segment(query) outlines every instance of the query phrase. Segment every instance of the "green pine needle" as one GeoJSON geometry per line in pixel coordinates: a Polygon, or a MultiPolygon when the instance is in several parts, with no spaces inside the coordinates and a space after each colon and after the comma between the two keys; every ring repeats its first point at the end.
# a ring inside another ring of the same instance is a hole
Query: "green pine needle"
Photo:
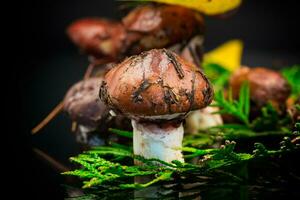
{"type": "Polygon", "coordinates": [[[205,73],[211,82],[213,86],[215,92],[217,92],[223,90],[228,83],[231,73],[226,69],[222,66],[218,64],[212,63],[203,63],[203,65],[202,67],[205,73]]]}
{"type": "Polygon", "coordinates": [[[250,95],[249,86],[246,82],[242,84],[239,95],[239,99],[237,100],[233,100],[232,94],[229,89],[229,92],[228,99],[225,98],[224,92],[220,91],[216,93],[215,98],[215,103],[210,106],[220,107],[220,111],[216,112],[216,113],[223,114],[228,114],[233,116],[240,120],[245,126],[249,127],[250,125],[249,120],[250,100],[250,95]]]}
{"type": "Polygon", "coordinates": [[[133,133],[129,131],[120,130],[118,129],[110,128],[109,131],[118,135],[129,138],[133,138],[133,133]]]}

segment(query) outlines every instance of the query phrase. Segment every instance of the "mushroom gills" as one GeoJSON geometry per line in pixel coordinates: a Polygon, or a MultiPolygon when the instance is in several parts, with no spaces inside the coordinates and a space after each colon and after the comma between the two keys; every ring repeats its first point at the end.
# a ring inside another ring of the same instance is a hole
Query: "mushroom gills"
{"type": "MultiPolygon", "coordinates": [[[[166,127],[161,127],[157,124],[153,123],[140,123],[135,120],[132,120],[133,132],[133,142],[134,154],[142,156],[145,158],[156,158],[166,162],[170,162],[174,160],[178,160],[179,161],[184,162],[183,156],[181,150],[184,131],[182,123],[177,127],[171,126],[166,127]]],[[[140,164],[137,161],[136,164],[140,164]]]]}

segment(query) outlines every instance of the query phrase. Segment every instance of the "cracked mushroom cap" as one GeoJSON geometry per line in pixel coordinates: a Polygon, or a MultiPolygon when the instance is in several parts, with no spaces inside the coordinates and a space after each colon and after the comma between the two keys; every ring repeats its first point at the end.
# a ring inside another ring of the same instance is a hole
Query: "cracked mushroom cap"
{"type": "Polygon", "coordinates": [[[103,79],[101,78],[91,78],[86,80],[81,81],[72,86],[67,93],[64,99],[64,109],[70,116],[72,120],[82,125],[94,128],[98,126],[101,121],[106,119],[109,113],[109,109],[103,102],[99,100],[98,95],[100,85],[103,79]]]}
{"type": "Polygon", "coordinates": [[[97,58],[101,58],[106,56],[112,58],[116,58],[123,50],[123,45],[125,41],[126,36],[126,32],[122,24],[118,22],[108,20],[99,18],[86,18],[75,21],[67,28],[67,33],[71,40],[82,50],[86,53],[91,55],[97,58]]]}
{"type": "Polygon", "coordinates": [[[211,103],[213,95],[213,90],[211,85],[206,77],[197,67],[192,64],[187,62],[172,52],[165,49],[154,49],[135,56],[133,56],[125,60],[107,73],[100,89],[100,98],[112,108],[132,118],[139,120],[150,120],[148,121],[179,119],[183,118],[189,111],[203,108],[211,103]]]}
{"type": "Polygon", "coordinates": [[[184,41],[189,39],[196,34],[202,34],[204,27],[204,20],[202,16],[190,9],[184,7],[171,5],[146,5],[144,6],[140,6],[133,10],[126,16],[122,20],[125,27],[129,34],[130,35],[135,35],[136,42],[132,44],[131,51],[135,53],[155,48],[160,48],[167,47],[176,43],[184,41]]]}
{"type": "Polygon", "coordinates": [[[250,97],[252,104],[256,104],[253,106],[259,109],[263,106],[270,102],[271,102],[273,106],[281,111],[280,107],[285,104],[284,103],[290,94],[290,87],[288,83],[280,73],[266,68],[261,67],[251,68],[246,67],[242,67],[233,74],[230,79],[230,85],[232,88],[233,95],[236,99],[238,97],[240,88],[244,81],[248,81],[250,89],[250,97]]]}

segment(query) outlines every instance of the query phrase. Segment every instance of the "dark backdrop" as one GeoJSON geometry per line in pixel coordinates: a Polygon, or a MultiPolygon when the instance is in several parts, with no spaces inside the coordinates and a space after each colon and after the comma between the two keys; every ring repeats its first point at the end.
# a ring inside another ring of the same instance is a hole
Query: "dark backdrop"
{"type": "MultiPolygon", "coordinates": [[[[46,152],[58,160],[68,165],[67,158],[79,152],[78,148],[70,131],[70,121],[65,114],[61,114],[36,136],[30,137],[30,129],[40,121],[62,98],[69,87],[75,82],[80,80],[88,63],[85,56],[79,54],[77,49],[73,46],[66,36],[65,29],[73,20],[88,16],[99,16],[111,18],[119,18],[122,14],[117,8],[117,4],[111,0],[62,0],[58,1],[50,0],[27,1],[21,6],[22,16],[17,20],[22,22],[21,34],[17,37],[21,38],[23,50],[22,52],[24,64],[17,67],[19,96],[18,102],[21,106],[21,114],[18,118],[22,143],[27,145],[22,156],[27,163],[25,181],[35,196],[46,195],[43,197],[62,197],[62,191],[60,186],[62,179],[55,170],[39,159],[30,151],[32,147],[36,147],[46,152]]],[[[230,39],[238,38],[243,40],[245,44],[243,63],[251,66],[263,65],[271,67],[279,67],[291,64],[300,63],[299,38],[298,27],[300,23],[298,15],[297,5],[290,0],[280,1],[245,0],[238,12],[233,16],[226,20],[211,18],[206,19],[207,30],[204,49],[209,50],[230,39]]]]}

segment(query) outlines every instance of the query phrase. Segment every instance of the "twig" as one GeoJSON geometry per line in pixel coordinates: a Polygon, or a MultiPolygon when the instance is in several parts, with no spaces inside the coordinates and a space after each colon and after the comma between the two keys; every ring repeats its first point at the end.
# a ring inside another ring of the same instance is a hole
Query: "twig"
{"type": "Polygon", "coordinates": [[[31,130],[31,132],[33,135],[40,131],[43,127],[44,127],[56,116],[60,113],[63,108],[63,101],[62,101],[45,117],[47,118],[45,118],[35,127],[31,130]]]}
{"type": "MultiPolygon", "coordinates": [[[[38,132],[44,127],[55,117],[62,111],[64,102],[62,100],[46,117],[43,121],[42,121],[36,126],[31,130],[32,135],[36,134],[38,132]]],[[[84,75],[83,79],[85,80],[89,78],[90,78],[91,75],[95,66],[103,64],[107,61],[105,60],[93,60],[88,66],[88,67],[84,75]]],[[[72,131],[74,127],[76,127],[73,123],[72,126],[72,131]]]]}
{"type": "Polygon", "coordinates": [[[95,66],[95,63],[93,62],[89,64],[83,78],[85,80],[89,78],[90,78],[91,75],[95,66]]]}
{"type": "Polygon", "coordinates": [[[33,150],[38,156],[44,160],[58,171],[61,172],[71,171],[70,170],[70,169],[53,158],[44,152],[39,149],[35,148],[33,148],[33,150]]]}

